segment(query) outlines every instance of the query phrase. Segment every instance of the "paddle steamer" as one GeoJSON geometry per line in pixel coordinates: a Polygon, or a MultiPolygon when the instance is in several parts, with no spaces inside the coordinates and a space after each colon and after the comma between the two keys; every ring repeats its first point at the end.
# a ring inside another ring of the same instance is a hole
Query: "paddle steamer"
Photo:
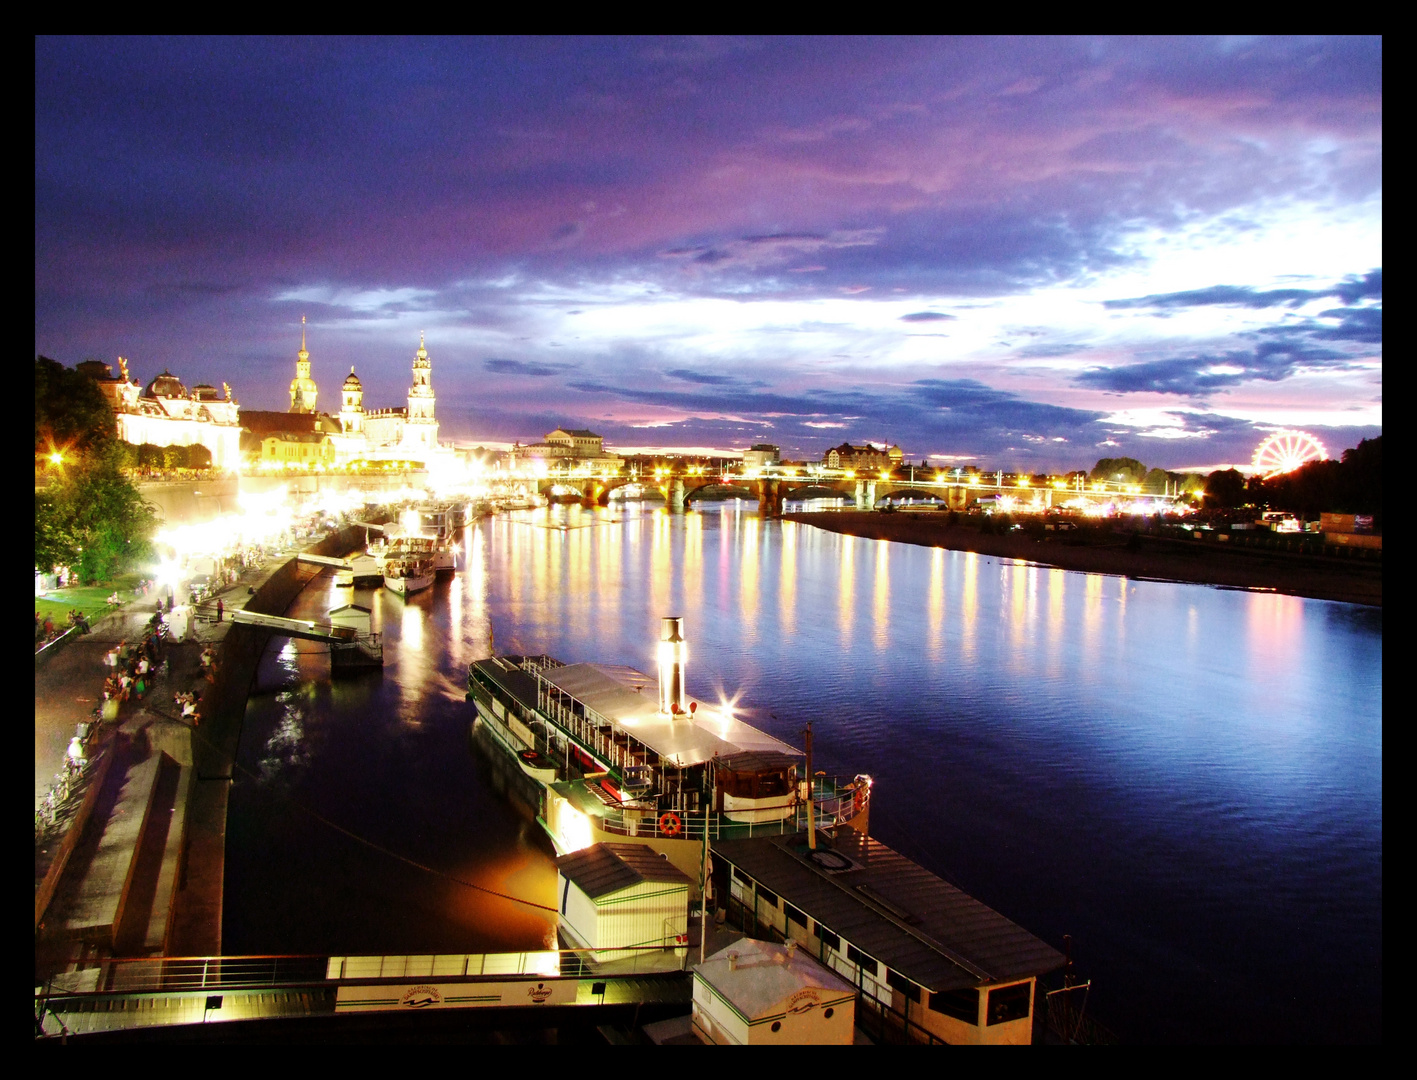
{"type": "Polygon", "coordinates": [[[737,718],[729,705],[710,705],[687,697],[684,679],[687,654],[680,617],[663,618],[656,679],[630,667],[597,663],[566,664],[548,656],[500,655],[471,664],[467,696],[476,706],[475,726],[484,728],[540,790],[540,823],[561,855],[604,841],[646,843],[698,881],[706,837],[713,840],[849,828],[866,831],[872,782],[865,774],[848,779],[811,774],[809,741],[806,754],[737,718]]]}

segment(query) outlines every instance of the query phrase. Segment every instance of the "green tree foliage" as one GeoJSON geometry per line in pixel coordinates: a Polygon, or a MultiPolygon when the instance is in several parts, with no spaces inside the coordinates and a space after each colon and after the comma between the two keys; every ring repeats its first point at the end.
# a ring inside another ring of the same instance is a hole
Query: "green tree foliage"
{"type": "Polygon", "coordinates": [[[1144,493],[1165,494],[1169,484],[1176,479],[1173,475],[1160,468],[1152,468],[1145,476],[1141,482],[1144,493]]]}
{"type": "Polygon", "coordinates": [[[116,419],[94,380],[47,357],[39,356],[35,363],[35,454],[47,454],[56,449],[75,454],[82,454],[117,437],[116,419]]]}
{"type": "Polygon", "coordinates": [[[1127,457],[1100,459],[1089,475],[1089,479],[1095,481],[1110,481],[1133,484],[1140,484],[1147,475],[1147,467],[1140,461],[1127,457]]]}
{"type": "Polygon", "coordinates": [[[1246,484],[1245,477],[1239,471],[1233,469],[1213,471],[1206,479],[1205,496],[1205,504],[1207,508],[1233,508],[1242,505],[1245,499],[1246,484]]]}
{"type": "Polygon", "coordinates": [[[139,457],[141,452],[118,441],[113,413],[92,379],[42,356],[36,360],[36,453],[48,455],[52,447],[64,449],[64,463],[44,467],[45,485],[37,483],[35,497],[35,566],[48,572],[61,565],[73,567],[84,581],[107,580],[132,563],[151,557],[150,539],[156,523],[155,512],[121,471],[139,457]]]}

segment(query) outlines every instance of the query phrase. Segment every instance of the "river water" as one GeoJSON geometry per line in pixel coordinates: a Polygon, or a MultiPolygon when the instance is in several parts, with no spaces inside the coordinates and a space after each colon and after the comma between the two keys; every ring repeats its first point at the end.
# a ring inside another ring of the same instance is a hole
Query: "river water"
{"type": "MultiPolygon", "coordinates": [[[[1382,611],[1283,596],[1074,573],[965,553],[864,540],[760,517],[736,500],[679,515],[638,503],[596,510],[564,506],[495,517],[467,531],[462,572],[405,603],[384,589],[355,591],[386,638],[385,672],[334,683],[319,645],[276,638],[265,655],[247,713],[228,827],[225,946],[227,953],[425,953],[537,948],[551,940],[547,913],[494,894],[553,904],[555,873],[550,845],[505,779],[504,763],[468,743],[467,664],[495,650],[627,663],[651,672],[659,616],[685,616],[691,697],[737,700],[740,716],[799,746],[804,722],[813,720],[818,768],[876,777],[871,832],[1058,947],[1070,932],[1081,974],[1095,979],[1088,1010],[1128,1041],[1378,1041],[1382,1007],[1382,611]]],[[[322,575],[295,601],[290,614],[310,617],[350,598],[322,575]]]]}

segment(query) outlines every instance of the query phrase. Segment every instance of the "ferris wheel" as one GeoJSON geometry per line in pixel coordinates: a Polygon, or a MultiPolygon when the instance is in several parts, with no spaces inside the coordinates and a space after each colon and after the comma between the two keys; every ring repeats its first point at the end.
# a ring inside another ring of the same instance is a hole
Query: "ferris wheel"
{"type": "Polygon", "coordinates": [[[1281,430],[1269,436],[1260,443],[1255,452],[1252,465],[1265,479],[1290,472],[1309,462],[1327,460],[1329,456],[1323,444],[1307,432],[1292,430],[1281,430]]]}

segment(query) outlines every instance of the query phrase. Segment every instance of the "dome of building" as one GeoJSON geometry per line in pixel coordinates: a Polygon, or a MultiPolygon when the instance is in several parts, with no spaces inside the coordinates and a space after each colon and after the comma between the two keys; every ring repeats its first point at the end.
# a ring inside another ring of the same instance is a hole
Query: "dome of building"
{"type": "Polygon", "coordinates": [[[353,366],[349,375],[345,380],[343,385],[347,389],[358,389],[362,387],[361,382],[354,372],[353,366]]]}
{"type": "Polygon", "coordinates": [[[188,398],[188,391],[178,378],[165,370],[162,374],[154,378],[143,391],[143,396],[147,398],[188,398]]]}

